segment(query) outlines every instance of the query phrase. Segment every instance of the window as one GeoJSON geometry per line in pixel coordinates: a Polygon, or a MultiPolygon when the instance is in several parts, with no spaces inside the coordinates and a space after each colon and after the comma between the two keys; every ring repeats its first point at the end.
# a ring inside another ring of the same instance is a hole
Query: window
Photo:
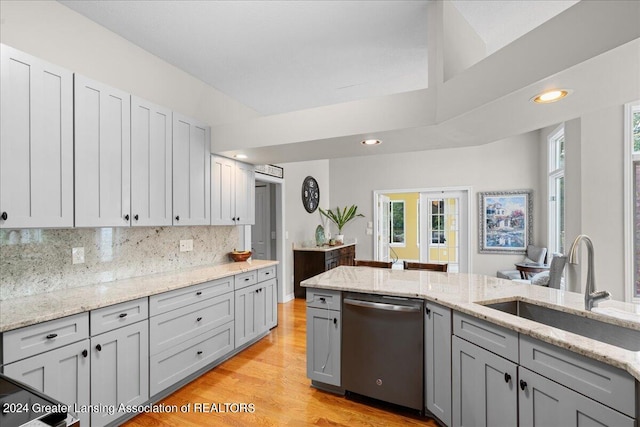
{"type": "Polygon", "coordinates": [[[640,100],[626,105],[625,112],[625,186],[625,236],[627,236],[626,248],[627,280],[628,285],[627,300],[636,302],[640,301],[640,100]]]}
{"type": "Polygon", "coordinates": [[[564,210],[565,200],[564,195],[565,179],[564,175],[565,159],[565,144],[564,127],[560,125],[548,138],[548,151],[549,155],[548,176],[548,185],[549,203],[548,207],[549,221],[549,249],[551,253],[565,253],[565,231],[564,210]]]}
{"type": "Polygon", "coordinates": [[[391,215],[391,231],[390,235],[391,239],[391,246],[405,246],[405,201],[393,201],[393,199],[390,203],[391,215]]]}
{"type": "Polygon", "coordinates": [[[431,236],[430,243],[433,247],[433,245],[441,245],[446,242],[445,233],[445,220],[444,203],[444,199],[440,199],[436,200],[431,200],[431,236]]]}

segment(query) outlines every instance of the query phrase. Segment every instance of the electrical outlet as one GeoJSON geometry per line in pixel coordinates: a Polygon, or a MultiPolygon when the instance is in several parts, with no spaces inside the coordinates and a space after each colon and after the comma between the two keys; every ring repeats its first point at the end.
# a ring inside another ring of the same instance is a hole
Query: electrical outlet
{"type": "Polygon", "coordinates": [[[72,264],[81,264],[85,262],[85,256],[84,247],[78,247],[76,248],[72,248],[72,264]]]}
{"type": "Polygon", "coordinates": [[[180,252],[184,252],[193,251],[193,240],[191,239],[187,239],[189,240],[180,240],[180,252]]]}

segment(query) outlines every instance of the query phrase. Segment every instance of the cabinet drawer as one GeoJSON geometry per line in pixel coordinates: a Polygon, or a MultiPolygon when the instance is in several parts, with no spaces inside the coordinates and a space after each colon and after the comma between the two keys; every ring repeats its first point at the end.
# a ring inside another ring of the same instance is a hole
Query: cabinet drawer
{"type": "Polygon", "coordinates": [[[257,282],[262,282],[276,277],[276,269],[275,265],[270,267],[262,268],[258,270],[257,282]]]}
{"type": "Polygon", "coordinates": [[[234,320],[234,293],[228,293],[209,300],[197,303],[150,318],[150,351],[152,355],[159,353],[171,347],[230,321],[234,320]]]}
{"type": "Polygon", "coordinates": [[[238,274],[235,277],[235,290],[241,289],[248,286],[255,284],[258,282],[257,278],[258,274],[257,269],[249,272],[238,274]]]}
{"type": "Polygon", "coordinates": [[[458,336],[481,347],[516,363],[518,363],[518,333],[516,332],[463,313],[454,312],[453,320],[453,325],[454,335],[458,336]]]}
{"type": "Polygon", "coordinates": [[[55,349],[71,343],[85,339],[89,337],[89,327],[88,314],[87,312],[45,322],[26,327],[13,330],[6,332],[2,335],[2,347],[3,351],[2,363],[6,364],[47,351],[55,349]]]}
{"type": "Polygon", "coordinates": [[[520,364],[525,367],[591,398],[632,417],[636,415],[635,380],[628,374],[622,370],[586,357],[521,334],[520,341],[520,364]]]}
{"type": "Polygon", "coordinates": [[[150,357],[150,395],[152,396],[181,380],[212,362],[222,358],[234,349],[234,322],[229,322],[204,334],[198,336],[158,354],[150,357]]]}
{"type": "Polygon", "coordinates": [[[90,328],[91,336],[95,336],[102,333],[144,320],[148,318],[148,300],[146,297],[135,300],[117,304],[90,311],[90,328]]]}
{"type": "Polygon", "coordinates": [[[308,307],[320,308],[341,311],[341,302],[342,300],[340,291],[319,289],[311,288],[307,288],[306,297],[306,303],[308,307]]]}
{"type": "Polygon", "coordinates": [[[201,301],[215,297],[234,290],[234,277],[230,276],[219,279],[155,295],[149,297],[149,307],[150,317],[186,306],[201,301]]]}

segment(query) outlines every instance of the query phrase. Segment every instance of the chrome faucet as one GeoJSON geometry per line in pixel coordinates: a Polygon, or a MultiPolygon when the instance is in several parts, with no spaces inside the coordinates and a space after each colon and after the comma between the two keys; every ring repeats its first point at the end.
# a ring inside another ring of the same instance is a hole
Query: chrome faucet
{"type": "Polygon", "coordinates": [[[577,254],[579,243],[584,240],[587,248],[588,256],[588,264],[585,291],[585,310],[591,311],[595,303],[600,300],[604,300],[610,298],[610,294],[607,290],[599,291],[595,291],[594,265],[593,261],[594,255],[594,251],[592,241],[587,235],[582,234],[577,236],[570,248],[569,263],[574,264],[578,264],[578,256],[577,254]]]}

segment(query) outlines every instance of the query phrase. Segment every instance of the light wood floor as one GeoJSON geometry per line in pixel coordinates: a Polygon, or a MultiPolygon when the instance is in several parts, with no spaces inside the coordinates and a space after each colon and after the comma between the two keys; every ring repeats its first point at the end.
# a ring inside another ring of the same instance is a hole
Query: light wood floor
{"type": "Polygon", "coordinates": [[[174,393],[158,404],[182,406],[191,403],[191,410],[186,413],[142,414],[123,425],[129,427],[160,426],[326,426],[410,426],[437,427],[435,420],[419,416],[413,412],[381,407],[356,401],[312,388],[306,376],[306,339],[305,300],[297,299],[288,303],[278,305],[279,325],[265,338],[174,393]],[[223,412],[225,403],[252,403],[255,409],[253,413],[223,412]],[[219,405],[220,412],[196,413],[192,406],[203,403],[219,405]]]}

